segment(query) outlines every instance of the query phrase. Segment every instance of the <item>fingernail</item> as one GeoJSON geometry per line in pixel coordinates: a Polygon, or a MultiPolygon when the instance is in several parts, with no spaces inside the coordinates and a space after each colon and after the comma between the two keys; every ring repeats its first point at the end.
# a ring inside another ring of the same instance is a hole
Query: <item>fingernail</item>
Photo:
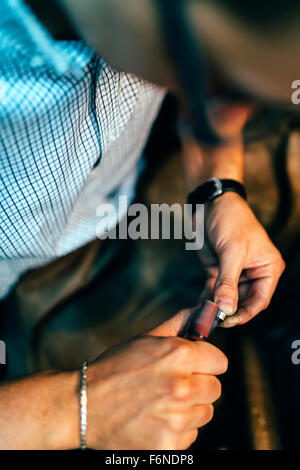
{"type": "Polygon", "coordinates": [[[221,298],[217,298],[215,302],[219,305],[220,309],[227,315],[232,315],[234,312],[235,306],[233,300],[228,297],[219,297],[221,298]]]}
{"type": "Polygon", "coordinates": [[[225,328],[229,328],[237,325],[238,323],[239,325],[239,319],[236,317],[231,317],[227,318],[219,325],[225,328]]]}

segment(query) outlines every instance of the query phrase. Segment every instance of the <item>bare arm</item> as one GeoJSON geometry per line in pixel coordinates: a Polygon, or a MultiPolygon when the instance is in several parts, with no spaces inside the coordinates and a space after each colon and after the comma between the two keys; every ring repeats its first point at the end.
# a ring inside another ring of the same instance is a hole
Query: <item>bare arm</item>
{"type": "MultiPolygon", "coordinates": [[[[88,366],[87,377],[88,416],[87,433],[87,447],[94,449],[187,449],[197,437],[197,429],[211,420],[213,413],[213,402],[219,398],[221,390],[220,382],[214,375],[225,373],[227,366],[227,359],[219,349],[207,343],[199,344],[180,338],[175,337],[184,324],[190,313],[186,309],[148,333],[107,351],[88,366]]],[[[0,449],[73,449],[79,447],[79,419],[78,372],[49,372],[0,385],[0,449]]]]}
{"type": "Polygon", "coordinates": [[[78,393],[78,372],[49,372],[13,381],[7,381],[0,385],[0,449],[20,449],[24,450],[31,449],[56,450],[69,449],[79,447],[78,419],[79,414],[78,393]]]}
{"type": "MultiPolygon", "coordinates": [[[[229,316],[221,326],[228,327],[245,323],[266,308],[269,304],[285,265],[279,252],[273,244],[262,226],[256,218],[248,204],[239,195],[229,192],[205,205],[205,232],[204,247],[199,253],[200,258],[207,272],[208,277],[206,287],[202,295],[211,296],[229,316]]],[[[184,164],[186,171],[188,186],[190,191],[203,182],[212,177],[233,179],[243,183],[243,161],[244,151],[241,137],[219,148],[202,148],[193,141],[184,141],[184,164]]],[[[240,133],[248,115],[247,108],[224,108],[223,119],[221,123],[220,132],[224,134],[240,133]]]]}
{"type": "Polygon", "coordinates": [[[225,145],[219,148],[212,149],[205,147],[200,147],[198,143],[190,139],[185,139],[183,142],[183,152],[182,154],[188,192],[194,190],[197,186],[213,177],[217,177],[221,179],[233,179],[243,183],[244,177],[243,173],[244,161],[244,150],[241,140],[232,144],[225,145]]]}

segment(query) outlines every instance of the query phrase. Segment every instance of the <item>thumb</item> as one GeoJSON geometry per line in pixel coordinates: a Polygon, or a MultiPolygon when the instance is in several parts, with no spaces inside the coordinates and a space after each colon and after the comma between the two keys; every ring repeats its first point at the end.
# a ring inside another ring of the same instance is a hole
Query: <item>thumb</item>
{"type": "Polygon", "coordinates": [[[169,319],[146,333],[147,335],[163,337],[177,336],[181,334],[184,330],[190,316],[193,310],[187,309],[183,309],[174,316],[169,319]]]}
{"type": "Polygon", "coordinates": [[[238,283],[243,267],[243,258],[240,251],[236,249],[227,249],[220,255],[219,262],[220,264],[218,277],[215,284],[214,291],[214,300],[225,314],[230,315],[234,314],[237,310],[238,298],[238,283]]]}

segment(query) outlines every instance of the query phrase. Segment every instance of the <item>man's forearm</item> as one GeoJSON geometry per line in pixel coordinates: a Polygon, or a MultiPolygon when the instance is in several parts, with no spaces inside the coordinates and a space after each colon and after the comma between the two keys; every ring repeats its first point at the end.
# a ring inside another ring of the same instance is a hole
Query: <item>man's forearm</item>
{"type": "Polygon", "coordinates": [[[54,450],[69,449],[79,447],[79,402],[77,389],[78,385],[78,372],[49,372],[18,380],[5,382],[0,387],[0,449],[16,449],[29,450],[33,449],[54,450]]]}
{"type": "Polygon", "coordinates": [[[229,144],[214,149],[200,148],[198,144],[191,140],[185,140],[183,143],[183,162],[187,183],[187,187],[189,191],[194,190],[200,184],[213,177],[217,177],[221,179],[233,179],[243,183],[243,155],[244,151],[242,141],[229,144]]]}
{"type": "Polygon", "coordinates": [[[205,181],[213,177],[217,177],[221,179],[233,179],[243,183],[244,152],[244,148],[242,136],[242,131],[245,124],[254,110],[252,106],[244,105],[222,105],[218,110],[218,118],[214,123],[217,131],[224,139],[224,144],[216,147],[202,146],[190,139],[183,139],[183,160],[187,183],[188,190],[191,191],[205,181]]]}

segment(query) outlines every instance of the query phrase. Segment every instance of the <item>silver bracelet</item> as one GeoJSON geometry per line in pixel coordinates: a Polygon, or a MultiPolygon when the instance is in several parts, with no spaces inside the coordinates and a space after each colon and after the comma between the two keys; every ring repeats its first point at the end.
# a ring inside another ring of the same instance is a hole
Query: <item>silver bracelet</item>
{"type": "Polygon", "coordinates": [[[85,451],[86,447],[86,442],[87,420],[87,392],[86,387],[87,365],[87,360],[82,365],[81,369],[80,384],[80,449],[85,451]]]}

